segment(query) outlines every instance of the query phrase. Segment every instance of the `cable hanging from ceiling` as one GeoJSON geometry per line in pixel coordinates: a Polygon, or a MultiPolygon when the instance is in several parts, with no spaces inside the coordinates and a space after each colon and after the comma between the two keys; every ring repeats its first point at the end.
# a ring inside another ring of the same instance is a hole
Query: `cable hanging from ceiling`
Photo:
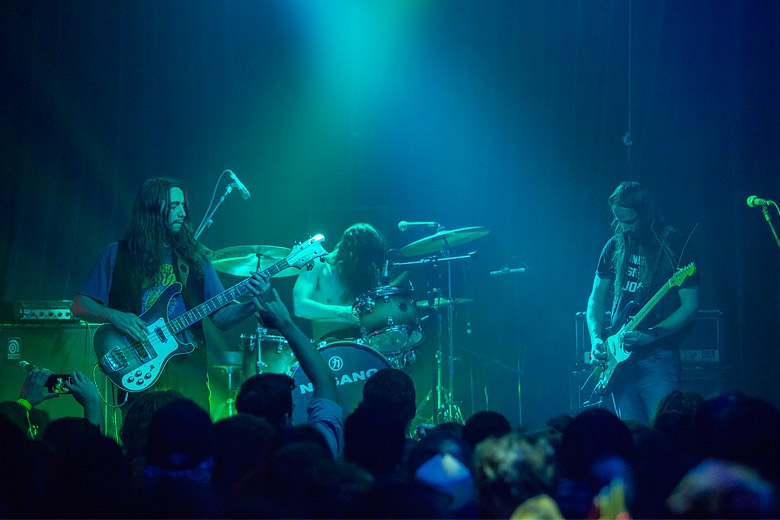
{"type": "Polygon", "coordinates": [[[627,97],[628,101],[627,114],[627,130],[622,139],[623,144],[627,147],[627,165],[630,173],[632,153],[633,138],[631,133],[632,113],[632,0],[628,0],[628,90],[627,97]]]}

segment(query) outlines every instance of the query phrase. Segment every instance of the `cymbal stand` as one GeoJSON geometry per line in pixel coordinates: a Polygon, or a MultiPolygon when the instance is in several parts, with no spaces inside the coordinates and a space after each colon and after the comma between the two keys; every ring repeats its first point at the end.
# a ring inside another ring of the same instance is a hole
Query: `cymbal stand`
{"type": "MultiPolygon", "coordinates": [[[[447,341],[448,353],[447,357],[448,377],[448,386],[444,387],[443,376],[443,360],[444,354],[443,329],[441,313],[435,304],[435,295],[433,283],[429,284],[428,299],[428,305],[437,316],[437,326],[438,344],[435,356],[436,364],[436,414],[433,421],[437,424],[450,421],[463,422],[462,412],[453,396],[454,372],[454,365],[457,359],[454,355],[454,305],[452,297],[452,262],[475,258],[477,252],[472,252],[467,255],[455,257],[449,256],[449,248],[445,242],[441,257],[434,256],[412,262],[393,262],[390,267],[418,265],[431,265],[433,274],[437,272],[440,263],[444,263],[447,267],[447,297],[449,301],[447,305],[447,341]]],[[[430,399],[430,392],[418,410],[430,399]]],[[[435,279],[435,274],[430,278],[435,279]]]]}

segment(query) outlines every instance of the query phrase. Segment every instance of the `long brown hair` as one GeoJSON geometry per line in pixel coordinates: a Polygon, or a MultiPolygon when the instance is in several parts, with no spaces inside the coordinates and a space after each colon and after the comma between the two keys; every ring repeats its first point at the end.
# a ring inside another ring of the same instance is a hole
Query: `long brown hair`
{"type": "Polygon", "coordinates": [[[614,287],[615,295],[619,293],[624,284],[627,270],[629,255],[634,252],[639,253],[639,247],[643,248],[643,256],[645,260],[640,266],[637,278],[640,285],[648,290],[652,283],[656,265],[665,246],[664,241],[661,237],[667,235],[666,224],[657,213],[649,191],[645,186],[637,182],[623,181],[611,194],[608,199],[610,209],[617,207],[629,208],[637,212],[638,221],[640,226],[636,237],[626,233],[621,232],[617,220],[612,222],[615,229],[615,247],[611,260],[611,265],[615,274],[614,287]],[[658,239],[651,239],[652,235],[658,239]]]}
{"type": "Polygon", "coordinates": [[[168,178],[160,178],[148,179],[138,191],[133,207],[132,217],[125,236],[137,268],[135,275],[138,282],[142,283],[154,279],[166,257],[168,246],[175,255],[187,263],[194,274],[198,276],[204,276],[202,261],[207,256],[208,250],[195,239],[190,218],[186,190],[181,182],[168,178]],[[173,234],[168,222],[171,205],[170,194],[172,188],[180,188],[184,194],[184,203],[186,216],[179,232],[173,234]]]}
{"type": "Polygon", "coordinates": [[[346,229],[330,256],[338,271],[340,279],[345,288],[347,297],[351,299],[376,287],[380,284],[380,273],[386,258],[385,242],[381,234],[372,226],[366,223],[357,223],[346,229]]]}

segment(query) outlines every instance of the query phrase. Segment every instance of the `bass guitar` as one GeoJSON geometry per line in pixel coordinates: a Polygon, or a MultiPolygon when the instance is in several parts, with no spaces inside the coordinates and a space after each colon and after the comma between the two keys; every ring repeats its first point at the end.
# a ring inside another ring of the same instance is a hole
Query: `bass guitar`
{"type": "MultiPolygon", "coordinates": [[[[139,316],[147,325],[147,337],[140,342],[120,332],[113,324],[107,323],[97,328],[93,339],[94,349],[100,368],[114,385],[128,392],[139,392],[150,388],[159,378],[168,361],[174,356],[190,354],[196,345],[179,340],[177,334],[234,301],[249,290],[248,278],[172,320],[167,318],[167,311],[170,300],[182,291],[182,283],[176,282],[167,287],[152,306],[139,316]]],[[[321,244],[324,239],[324,235],[316,235],[305,242],[295,246],[286,258],[263,270],[263,274],[274,275],[290,267],[301,269],[317,258],[327,255],[321,244]]]]}
{"type": "Polygon", "coordinates": [[[628,360],[633,352],[626,349],[622,339],[624,333],[635,330],[643,320],[672,287],[681,285],[686,278],[694,274],[696,269],[695,264],[692,263],[678,270],[635,315],[630,316],[636,306],[635,302],[630,302],[614,322],[612,326],[606,329],[607,338],[604,342],[607,358],[603,363],[602,370],[594,392],[600,395],[610,394],[615,374],[620,369],[622,364],[628,360]]]}

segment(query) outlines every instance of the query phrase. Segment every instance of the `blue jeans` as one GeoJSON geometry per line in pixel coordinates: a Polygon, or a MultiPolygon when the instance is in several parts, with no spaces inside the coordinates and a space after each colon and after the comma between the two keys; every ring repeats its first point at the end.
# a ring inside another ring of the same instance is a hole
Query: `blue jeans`
{"type": "Polygon", "coordinates": [[[681,370],[679,352],[675,350],[665,350],[657,349],[646,355],[625,361],[623,377],[613,393],[618,416],[623,420],[634,419],[647,425],[654,418],[658,405],[664,397],[674,390],[679,389],[680,375],[681,370]]]}

